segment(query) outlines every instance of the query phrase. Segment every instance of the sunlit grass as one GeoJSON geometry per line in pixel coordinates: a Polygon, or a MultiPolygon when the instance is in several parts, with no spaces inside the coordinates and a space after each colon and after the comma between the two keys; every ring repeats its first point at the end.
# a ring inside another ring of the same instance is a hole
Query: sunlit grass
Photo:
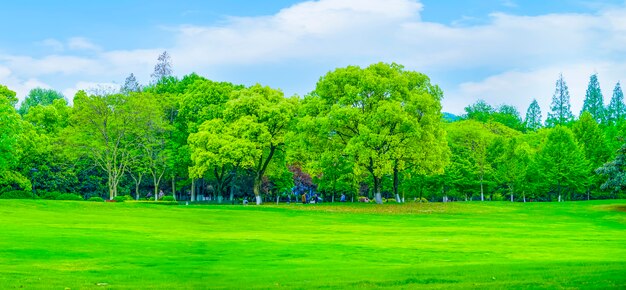
{"type": "Polygon", "coordinates": [[[107,203],[0,200],[0,288],[104,288],[117,289],[158,288],[162,289],[191,288],[461,288],[626,288],[626,213],[618,209],[626,207],[626,201],[543,203],[472,202],[374,205],[357,203],[305,205],[301,204],[250,206],[211,205],[169,206],[140,203],[107,203]]]}

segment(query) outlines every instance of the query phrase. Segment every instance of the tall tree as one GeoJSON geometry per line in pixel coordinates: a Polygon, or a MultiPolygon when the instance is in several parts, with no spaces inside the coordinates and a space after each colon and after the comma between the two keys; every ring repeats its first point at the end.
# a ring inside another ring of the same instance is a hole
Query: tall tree
{"type": "Polygon", "coordinates": [[[15,107],[16,103],[17,105],[18,100],[16,96],[16,93],[5,86],[0,84],[0,97],[4,97],[8,102],[11,107],[15,107]]]}
{"type": "Polygon", "coordinates": [[[125,80],[124,84],[121,89],[122,94],[128,94],[132,92],[139,92],[141,91],[141,87],[133,73],[131,73],[125,80]]]}
{"type": "Polygon", "coordinates": [[[133,94],[129,96],[120,94],[110,95],[87,95],[84,91],[79,91],[74,98],[74,109],[72,117],[72,126],[76,133],[75,139],[76,145],[86,153],[107,175],[107,185],[110,199],[117,197],[119,185],[129,165],[133,159],[132,153],[138,144],[140,134],[150,130],[149,126],[154,123],[153,118],[162,116],[154,113],[160,110],[147,105],[152,102],[147,102],[139,95],[133,94]]]}
{"type": "Polygon", "coordinates": [[[543,187],[547,192],[554,193],[558,196],[558,201],[562,201],[563,194],[567,193],[570,200],[572,194],[586,187],[588,175],[588,165],[583,153],[576,142],[572,131],[565,127],[559,125],[550,131],[546,141],[538,155],[537,160],[543,182],[543,187]]]}
{"type": "Polygon", "coordinates": [[[620,122],[626,118],[626,107],[624,103],[624,99],[623,92],[621,88],[620,82],[617,82],[615,86],[611,100],[607,108],[606,113],[607,120],[609,125],[613,125],[620,122]]]}
{"type": "Polygon", "coordinates": [[[8,170],[13,166],[17,160],[15,152],[16,150],[17,139],[20,127],[19,118],[13,106],[13,98],[16,94],[0,84],[0,174],[8,170]]]}
{"type": "Polygon", "coordinates": [[[157,63],[154,68],[154,72],[151,75],[152,79],[153,77],[153,82],[156,83],[160,82],[164,78],[172,76],[172,69],[171,58],[167,51],[164,51],[163,53],[159,55],[157,62],[157,63]]]}
{"type": "Polygon", "coordinates": [[[601,90],[597,76],[597,74],[592,74],[586,92],[584,103],[581,111],[581,115],[585,112],[589,112],[594,119],[599,123],[603,123],[605,120],[605,110],[601,90]]]}
{"type": "Polygon", "coordinates": [[[541,110],[536,99],[533,99],[533,101],[528,108],[526,114],[525,122],[525,126],[528,130],[535,131],[542,127],[542,115],[541,110]]]}
{"type": "Polygon", "coordinates": [[[587,189],[587,199],[590,199],[591,190],[600,186],[598,176],[593,174],[594,170],[596,169],[606,162],[607,162],[610,156],[610,151],[601,128],[593,117],[589,112],[584,111],[579,120],[575,122],[572,129],[579,145],[582,147],[584,155],[589,165],[588,171],[590,178],[590,185],[587,189]]]}
{"type": "Polygon", "coordinates": [[[556,88],[553,96],[551,105],[546,122],[546,126],[551,127],[558,125],[563,125],[567,124],[572,121],[574,117],[571,111],[570,99],[568,87],[566,83],[563,78],[563,74],[560,74],[559,78],[556,82],[556,88]]]}
{"type": "Polygon", "coordinates": [[[321,130],[314,131],[327,142],[339,145],[341,154],[348,155],[353,162],[354,172],[365,172],[371,176],[376,203],[382,203],[381,192],[382,179],[387,174],[397,177],[396,172],[403,169],[408,160],[420,169],[427,170],[437,170],[445,165],[445,140],[445,134],[440,134],[441,107],[440,102],[442,94],[438,86],[431,84],[427,76],[416,72],[406,71],[402,65],[379,63],[363,69],[356,66],[351,66],[330,72],[320,79],[311,98],[318,98],[319,108],[310,115],[316,128],[321,130]],[[412,146],[419,146],[415,151],[408,148],[412,146]]]}

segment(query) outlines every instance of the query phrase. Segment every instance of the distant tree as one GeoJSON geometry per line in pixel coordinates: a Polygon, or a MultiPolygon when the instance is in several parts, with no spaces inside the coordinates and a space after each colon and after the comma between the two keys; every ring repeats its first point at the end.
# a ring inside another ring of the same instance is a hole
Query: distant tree
{"type": "Polygon", "coordinates": [[[65,97],[60,93],[54,90],[48,89],[39,88],[35,88],[30,91],[28,95],[24,101],[21,105],[18,111],[21,115],[25,115],[29,109],[38,105],[51,105],[55,99],[65,99],[65,97]]]}
{"type": "Polygon", "coordinates": [[[533,99],[533,102],[532,102],[527,110],[526,114],[525,125],[528,130],[535,131],[542,127],[541,117],[542,118],[541,110],[536,99],[533,99]]]}
{"type": "Polygon", "coordinates": [[[571,111],[570,98],[568,88],[566,83],[563,78],[563,75],[561,74],[556,82],[556,88],[553,97],[550,109],[546,122],[546,126],[551,127],[558,125],[563,125],[567,124],[572,121],[574,117],[571,111]]]}
{"type": "Polygon", "coordinates": [[[599,123],[603,123],[605,119],[605,114],[604,110],[603,98],[597,76],[597,74],[592,74],[590,79],[586,93],[584,102],[583,107],[581,111],[581,115],[586,111],[590,113],[593,118],[599,123]]]}
{"type": "Polygon", "coordinates": [[[606,162],[607,162],[610,156],[610,151],[601,128],[593,117],[589,112],[584,111],[579,120],[575,122],[572,129],[579,145],[582,147],[584,155],[589,164],[588,172],[591,179],[590,185],[587,189],[587,199],[589,199],[592,187],[599,187],[599,181],[598,176],[593,174],[594,170],[596,169],[606,162]]]}
{"type": "Polygon", "coordinates": [[[615,124],[626,118],[626,107],[624,103],[624,98],[620,83],[618,81],[615,86],[611,100],[607,109],[606,114],[607,120],[609,125],[615,124]]]}
{"type": "Polygon", "coordinates": [[[131,73],[125,80],[123,87],[121,88],[121,92],[124,94],[128,94],[132,92],[139,92],[141,91],[141,87],[139,83],[137,81],[133,73],[131,73]]]}
{"type": "Polygon", "coordinates": [[[170,55],[165,50],[158,58],[157,63],[155,66],[154,71],[151,75],[152,78],[154,83],[158,83],[159,82],[164,78],[172,76],[172,67],[170,55]]]}
{"type": "Polygon", "coordinates": [[[15,111],[15,109],[12,104],[15,93],[0,84],[0,175],[14,165],[17,160],[15,152],[20,125],[19,122],[19,116],[15,111]]]}
{"type": "Polygon", "coordinates": [[[524,126],[519,111],[514,106],[508,105],[501,105],[493,115],[493,121],[500,123],[510,128],[518,130],[523,132],[524,126]]]}
{"type": "Polygon", "coordinates": [[[486,122],[490,120],[495,110],[492,106],[488,104],[483,100],[479,100],[473,104],[468,106],[464,109],[466,113],[463,117],[466,119],[471,119],[476,120],[482,122],[486,122]]]}

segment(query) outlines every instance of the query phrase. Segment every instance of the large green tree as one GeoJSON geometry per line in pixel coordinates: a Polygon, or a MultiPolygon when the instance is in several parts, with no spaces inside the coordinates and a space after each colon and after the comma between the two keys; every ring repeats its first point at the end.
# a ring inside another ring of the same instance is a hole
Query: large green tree
{"type": "Polygon", "coordinates": [[[365,172],[370,175],[376,202],[382,203],[381,192],[382,178],[387,175],[394,175],[394,190],[397,194],[397,173],[409,164],[426,171],[438,171],[445,165],[447,148],[445,142],[445,134],[440,130],[441,110],[440,101],[442,94],[438,86],[431,84],[428,77],[420,73],[405,70],[401,65],[378,63],[363,69],[357,66],[350,66],[330,72],[320,79],[311,97],[317,99],[318,110],[310,116],[318,129],[315,135],[339,148],[338,154],[344,154],[352,160],[355,175],[360,175],[365,172]]]}
{"type": "Polygon", "coordinates": [[[553,193],[558,196],[558,201],[562,201],[563,194],[567,194],[568,198],[571,199],[572,193],[583,191],[588,182],[588,164],[581,149],[576,142],[573,132],[564,126],[557,126],[548,133],[547,138],[537,157],[537,164],[541,170],[538,172],[542,177],[541,183],[544,190],[550,194],[551,198],[553,193]]]}

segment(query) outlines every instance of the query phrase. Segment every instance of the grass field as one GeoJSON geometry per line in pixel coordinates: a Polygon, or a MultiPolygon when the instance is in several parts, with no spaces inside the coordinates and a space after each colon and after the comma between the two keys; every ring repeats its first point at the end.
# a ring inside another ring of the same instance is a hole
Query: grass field
{"type": "Polygon", "coordinates": [[[386,205],[358,204],[255,206],[170,206],[141,203],[102,203],[31,200],[0,200],[0,288],[104,289],[259,288],[545,288],[626,288],[626,201],[616,201],[512,204],[508,202],[386,205]]]}

